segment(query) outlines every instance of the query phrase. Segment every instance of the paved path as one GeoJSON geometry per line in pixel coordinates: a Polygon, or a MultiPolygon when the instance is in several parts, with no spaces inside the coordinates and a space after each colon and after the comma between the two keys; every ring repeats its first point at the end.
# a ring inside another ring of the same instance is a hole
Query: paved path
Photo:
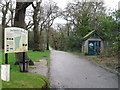
{"type": "Polygon", "coordinates": [[[115,74],[111,73],[96,65],[92,63],[84,58],[65,52],[52,50],[51,51],[51,60],[50,71],[50,75],[51,87],[54,88],[118,88],[118,78],[115,74]]]}
{"type": "Polygon", "coordinates": [[[44,60],[40,60],[40,62],[34,62],[34,66],[30,66],[31,68],[30,67],[29,72],[38,74],[48,77],[48,72],[47,61],[43,59],[44,60]]]}

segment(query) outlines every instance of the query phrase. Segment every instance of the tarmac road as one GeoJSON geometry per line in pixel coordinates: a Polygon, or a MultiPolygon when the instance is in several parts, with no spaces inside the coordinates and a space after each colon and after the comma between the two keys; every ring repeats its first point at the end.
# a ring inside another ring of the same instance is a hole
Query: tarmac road
{"type": "Polygon", "coordinates": [[[96,65],[82,57],[65,52],[61,51],[51,50],[51,55],[50,72],[50,77],[51,87],[54,88],[118,88],[118,76],[112,73],[111,73],[96,65]]]}

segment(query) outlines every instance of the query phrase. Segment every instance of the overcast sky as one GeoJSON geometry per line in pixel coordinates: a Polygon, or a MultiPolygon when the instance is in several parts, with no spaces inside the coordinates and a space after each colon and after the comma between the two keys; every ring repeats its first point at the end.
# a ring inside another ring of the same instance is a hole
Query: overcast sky
{"type": "MultiPolygon", "coordinates": [[[[104,1],[107,8],[116,9],[118,9],[118,3],[120,0],[102,0],[104,1]]],[[[68,1],[70,2],[74,0],[51,0],[53,1],[59,4],[57,5],[61,8],[65,8],[66,5],[68,1]]]]}

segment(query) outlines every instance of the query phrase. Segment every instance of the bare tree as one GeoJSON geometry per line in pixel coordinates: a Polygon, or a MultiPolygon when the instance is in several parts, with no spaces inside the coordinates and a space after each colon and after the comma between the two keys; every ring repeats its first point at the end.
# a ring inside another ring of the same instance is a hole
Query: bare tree
{"type": "Polygon", "coordinates": [[[98,1],[94,2],[86,2],[88,1],[83,2],[77,1],[78,2],[70,3],[68,4],[65,11],[62,12],[64,13],[62,13],[64,17],[65,20],[67,20],[67,22],[72,24],[73,25],[75,30],[73,31],[76,33],[82,34],[79,36],[83,36],[91,30],[94,29],[96,30],[98,28],[95,28],[99,25],[98,24],[97,18],[104,14],[105,10],[104,6],[102,5],[105,3],[101,2],[96,2],[98,1]],[[79,33],[82,32],[84,33],[79,33]]]}
{"type": "MultiPolygon", "coordinates": [[[[41,51],[40,48],[40,44],[39,31],[39,25],[40,17],[38,17],[40,11],[40,7],[42,0],[38,2],[36,2],[36,7],[33,3],[32,6],[34,10],[33,14],[34,12],[33,17],[33,22],[34,28],[33,26],[34,38],[34,51],[41,51]]],[[[41,13],[40,12],[40,14],[41,14],[41,13]]]]}
{"type": "Polygon", "coordinates": [[[51,2],[50,1],[47,5],[46,7],[45,5],[45,10],[46,8],[45,12],[46,14],[45,21],[46,21],[44,25],[45,31],[46,29],[47,37],[47,45],[46,49],[49,50],[49,40],[50,36],[49,38],[50,33],[50,29],[53,24],[53,23],[56,17],[57,18],[59,16],[59,12],[58,14],[59,8],[56,4],[57,3],[51,2]]]}
{"type": "Polygon", "coordinates": [[[14,17],[15,11],[15,7],[12,6],[16,3],[11,1],[10,5],[9,6],[10,16],[9,17],[9,21],[11,21],[10,25],[11,23],[11,26],[14,26],[14,17]]]}
{"type": "Polygon", "coordinates": [[[4,29],[7,25],[6,19],[7,17],[6,16],[8,12],[9,8],[10,1],[9,3],[9,1],[5,1],[3,4],[2,1],[0,6],[2,11],[2,47],[4,50],[4,29]]]}
{"type": "MultiPolygon", "coordinates": [[[[24,28],[25,29],[26,28],[25,19],[26,8],[33,3],[31,2],[16,2],[15,16],[14,21],[14,26],[17,27],[24,28]]],[[[14,64],[20,64],[18,63],[22,60],[23,56],[23,53],[16,53],[15,56],[16,54],[16,58],[17,62],[14,64]]],[[[26,58],[24,59],[29,59],[27,55],[27,52],[26,54],[26,58]]],[[[33,63],[30,59],[30,64],[33,65],[33,63]]]]}

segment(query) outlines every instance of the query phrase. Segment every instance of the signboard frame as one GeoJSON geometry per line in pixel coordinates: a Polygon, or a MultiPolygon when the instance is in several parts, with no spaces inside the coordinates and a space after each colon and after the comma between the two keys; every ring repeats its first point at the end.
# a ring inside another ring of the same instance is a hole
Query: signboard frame
{"type": "Polygon", "coordinates": [[[5,30],[4,33],[4,46],[5,60],[5,64],[8,64],[8,53],[17,53],[22,52],[23,54],[23,71],[21,72],[26,72],[25,69],[25,52],[29,51],[28,50],[28,31],[24,29],[17,27],[8,27],[3,30],[5,30]]]}
{"type": "Polygon", "coordinates": [[[4,52],[7,53],[14,53],[23,52],[27,52],[28,50],[28,31],[24,29],[16,27],[7,27],[9,28],[5,28],[5,30],[4,37],[5,35],[4,40],[4,52]]]}

